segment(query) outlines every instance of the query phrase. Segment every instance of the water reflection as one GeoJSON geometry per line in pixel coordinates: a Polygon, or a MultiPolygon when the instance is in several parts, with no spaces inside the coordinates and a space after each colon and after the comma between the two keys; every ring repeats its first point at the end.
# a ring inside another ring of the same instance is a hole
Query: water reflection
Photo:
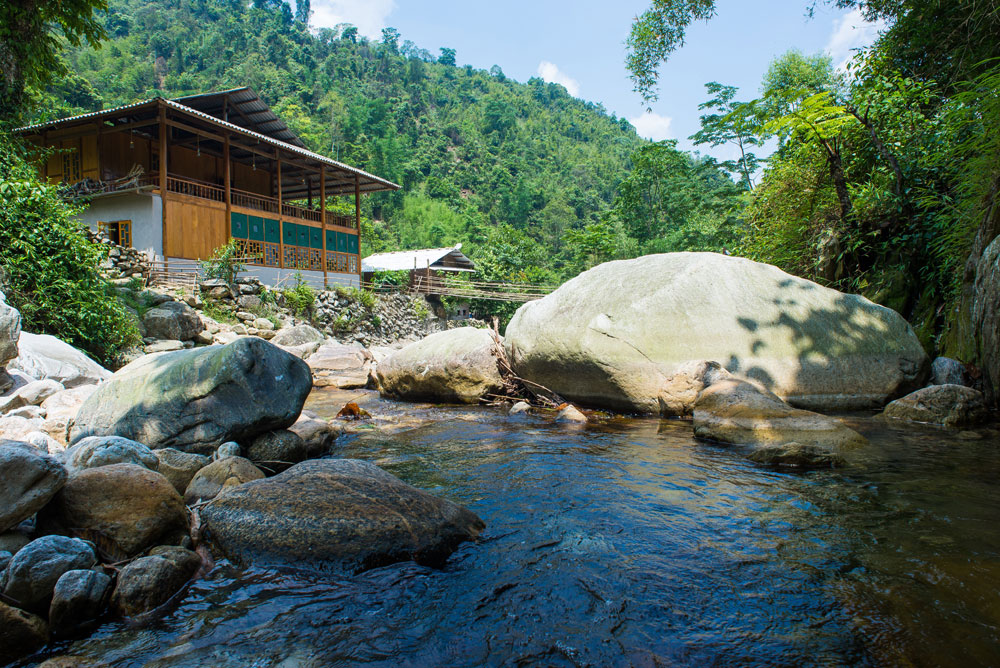
{"type": "Polygon", "coordinates": [[[999,496],[1000,437],[985,429],[978,440],[960,440],[953,432],[886,424],[872,418],[850,417],[851,426],[872,439],[873,449],[854,467],[841,471],[787,472],[750,463],[737,450],[692,440],[688,423],[616,418],[573,432],[542,418],[509,419],[497,410],[390,404],[369,394],[314,393],[309,407],[330,417],[351,397],[376,416],[373,423],[344,438],[339,455],[371,460],[412,484],[468,505],[488,523],[480,543],[463,545],[440,571],[402,563],[347,578],[258,570],[240,571],[224,564],[192,587],[168,616],[144,629],[109,622],[90,638],[61,646],[55,651],[98,658],[114,666],[315,666],[348,665],[422,666],[535,665],[553,666],[764,665],[987,665],[997,662],[1000,570],[999,496]]]}

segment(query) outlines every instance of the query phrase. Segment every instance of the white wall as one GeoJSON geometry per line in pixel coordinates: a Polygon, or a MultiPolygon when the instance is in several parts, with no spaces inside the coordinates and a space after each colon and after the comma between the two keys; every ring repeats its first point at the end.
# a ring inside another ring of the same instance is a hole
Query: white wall
{"type": "Polygon", "coordinates": [[[88,208],[77,217],[96,232],[98,221],[132,220],[132,246],[139,250],[153,250],[158,257],[163,255],[162,223],[162,202],[160,196],[149,193],[138,193],[133,192],[104,195],[94,198],[88,208]]]}
{"type": "MultiPolygon", "coordinates": [[[[259,279],[266,285],[273,287],[280,283],[281,287],[292,287],[295,283],[295,274],[300,273],[304,281],[311,286],[318,289],[323,287],[323,273],[318,271],[302,271],[247,265],[245,270],[239,273],[239,276],[253,276],[259,279]]],[[[328,273],[327,284],[331,288],[337,286],[360,287],[360,280],[358,274],[348,274],[328,273]]],[[[180,271],[188,271],[197,267],[196,262],[179,258],[170,258],[171,266],[180,271]]]]}

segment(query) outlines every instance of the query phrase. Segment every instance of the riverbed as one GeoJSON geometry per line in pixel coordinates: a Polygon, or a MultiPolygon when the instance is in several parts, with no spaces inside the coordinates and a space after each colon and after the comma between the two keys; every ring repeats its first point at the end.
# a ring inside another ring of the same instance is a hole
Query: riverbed
{"type": "Polygon", "coordinates": [[[847,469],[801,472],[756,465],[737,448],[694,440],[688,422],[597,415],[587,427],[555,424],[550,416],[508,417],[501,409],[387,403],[371,393],[315,390],[306,407],[331,418],[347,399],[358,399],[375,418],[341,439],[335,455],[369,460],[417,487],[466,505],[488,524],[479,542],[462,545],[440,571],[405,562],[349,577],[253,569],[241,571],[222,561],[206,578],[192,583],[163,618],[142,628],[108,621],[87,638],[55,645],[44,656],[68,654],[100,660],[111,666],[319,667],[324,666],[594,666],[869,665],[968,666],[1000,662],[1000,432],[994,426],[966,432],[887,422],[866,413],[844,416],[849,425],[871,440],[871,448],[847,469]]]}

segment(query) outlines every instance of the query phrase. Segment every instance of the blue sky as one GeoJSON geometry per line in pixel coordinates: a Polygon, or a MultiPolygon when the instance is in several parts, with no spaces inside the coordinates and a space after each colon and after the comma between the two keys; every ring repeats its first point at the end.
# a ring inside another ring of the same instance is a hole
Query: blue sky
{"type": "MultiPolygon", "coordinates": [[[[871,43],[878,27],[865,24],[856,14],[821,5],[812,19],[805,17],[806,0],[718,0],[716,18],[690,27],[685,47],[673,55],[662,71],[660,97],[647,115],[641,98],[634,92],[624,66],[625,42],[633,18],[648,6],[648,0],[554,2],[549,0],[495,2],[436,0],[311,0],[313,28],[349,22],[374,39],[386,25],[394,27],[407,39],[437,55],[440,47],[455,48],[459,65],[469,64],[481,70],[498,64],[507,76],[523,82],[535,75],[565,85],[572,95],[603,104],[608,111],[630,119],[642,135],[654,139],[677,138],[682,148],[692,148],[687,138],[699,128],[698,104],[705,100],[704,83],[714,81],[739,86],[744,99],[755,96],[763,73],[775,57],[793,48],[809,53],[827,50],[838,64],[851,55],[851,49],[871,43]]],[[[720,158],[729,157],[724,149],[709,152],[720,158]]]]}

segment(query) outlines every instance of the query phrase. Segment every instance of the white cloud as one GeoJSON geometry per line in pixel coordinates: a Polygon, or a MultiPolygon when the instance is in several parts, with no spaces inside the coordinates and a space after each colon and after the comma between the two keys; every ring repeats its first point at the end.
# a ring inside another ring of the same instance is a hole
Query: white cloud
{"type": "Polygon", "coordinates": [[[563,85],[571,96],[576,97],[579,95],[579,83],[574,79],[561,72],[555,64],[547,61],[541,61],[538,66],[537,73],[542,79],[548,82],[563,85]]]}
{"type": "Polygon", "coordinates": [[[876,40],[880,31],[886,28],[886,24],[883,20],[871,23],[865,21],[859,9],[855,9],[845,15],[834,19],[832,32],[825,50],[830,54],[837,69],[843,69],[846,64],[854,55],[855,50],[869,46],[876,40]]]}
{"type": "Polygon", "coordinates": [[[315,28],[327,27],[331,28],[341,23],[349,23],[356,26],[360,34],[376,39],[381,37],[381,29],[387,26],[387,18],[395,8],[395,0],[312,0],[311,5],[312,14],[310,22],[311,26],[315,28]]]}
{"type": "Polygon", "coordinates": [[[660,115],[653,112],[646,112],[639,116],[629,119],[629,121],[636,129],[639,136],[655,141],[660,141],[666,139],[671,138],[671,133],[670,128],[672,120],[670,117],[660,115]]]}

